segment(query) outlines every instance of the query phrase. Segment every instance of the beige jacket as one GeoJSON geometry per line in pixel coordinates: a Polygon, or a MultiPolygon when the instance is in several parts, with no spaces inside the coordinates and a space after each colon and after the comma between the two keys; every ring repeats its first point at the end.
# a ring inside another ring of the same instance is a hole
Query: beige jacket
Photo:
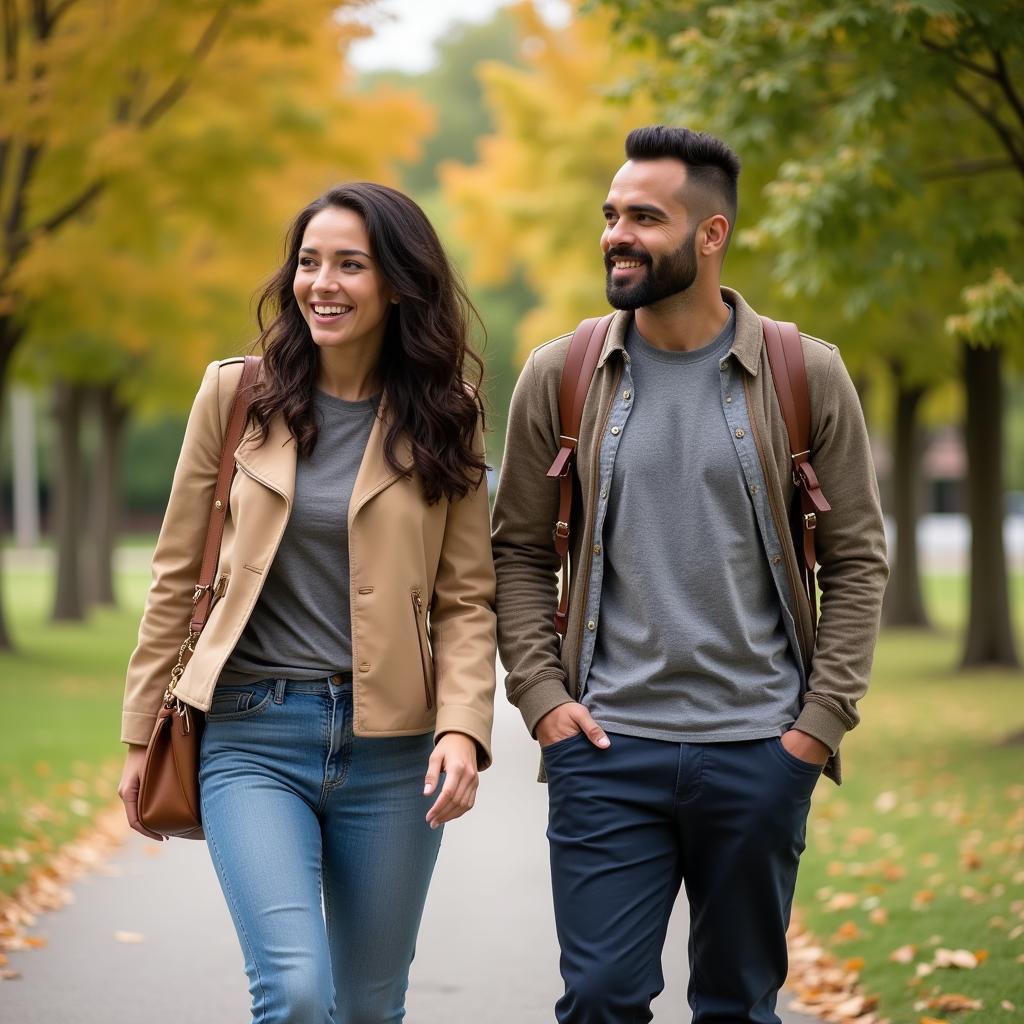
{"type": "MultiPolygon", "coordinates": [[[[599,445],[621,377],[629,314],[618,313],[612,321],[584,409],[576,455],[581,492],[575,506],[568,628],[562,644],[553,630],[559,562],[551,537],[558,507],[559,484],[545,475],[558,450],[558,390],[570,334],[534,349],[522,371],[510,408],[504,460],[493,515],[493,545],[498,582],[497,601],[500,647],[509,701],[519,708],[531,733],[542,715],[579,695],[579,663],[597,496],[599,445]]],[[[811,410],[812,464],[833,510],[819,516],[816,532],[820,617],[815,635],[810,605],[800,584],[796,553],[790,541],[775,558],[783,559],[788,584],[785,605],[791,607],[807,679],[796,727],[820,740],[834,752],[825,773],[840,781],[839,742],[859,721],[857,704],[867,689],[888,571],[882,514],[866,428],[856,392],[835,346],[802,334],[811,410]]],[[[776,398],[758,316],[737,292],[721,289],[736,311],[735,339],[729,355],[738,365],[752,432],[778,537],[790,537],[787,519],[794,492],[786,427],[776,398]]]]}
{"type": "MultiPolygon", "coordinates": [[[[373,425],[356,480],[348,513],[355,734],[378,737],[458,731],[471,736],[481,748],[480,769],[489,764],[496,654],[494,602],[495,582],[490,550],[487,488],[484,483],[461,500],[426,504],[416,473],[408,480],[388,468],[383,457],[384,427],[380,418],[373,425]]],[[[153,563],[153,577],[139,631],[139,641],[128,667],[123,709],[122,741],[147,743],[181,643],[187,632],[224,432],[243,361],[235,358],[208,366],[188,422],[153,563]]],[[[234,454],[239,471],[233,480],[210,617],[174,693],[201,711],[209,708],[215,685],[252,612],[288,521],[294,491],[297,448],[282,418],[277,417],[264,444],[250,426],[234,454]]],[[[398,445],[399,462],[411,462],[409,448],[398,445]]]]}

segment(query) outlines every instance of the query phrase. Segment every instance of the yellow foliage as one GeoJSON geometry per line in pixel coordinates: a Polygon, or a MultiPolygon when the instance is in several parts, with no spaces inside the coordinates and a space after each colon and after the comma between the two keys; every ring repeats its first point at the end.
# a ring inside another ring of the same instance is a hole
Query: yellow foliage
{"type": "Polygon", "coordinates": [[[199,370],[210,359],[240,351],[255,336],[249,297],[279,264],[284,228],[305,203],[336,182],[364,178],[394,183],[396,162],[414,160],[432,121],[432,112],[414,96],[392,90],[356,91],[346,67],[346,48],[362,30],[343,21],[345,11],[363,0],[309,0],[298,8],[291,0],[259,0],[226,6],[220,0],[78,0],[65,11],[48,40],[36,40],[26,19],[20,27],[17,76],[0,84],[0,139],[10,140],[6,179],[0,178],[0,223],[16,225],[0,242],[0,277],[0,301],[29,325],[19,364],[30,371],[131,377],[130,391],[151,393],[158,401],[192,394],[199,370]],[[96,184],[98,196],[52,232],[45,225],[96,184]],[[41,146],[26,188],[19,189],[12,173],[35,143],[41,146]]]}
{"type": "Polygon", "coordinates": [[[606,312],[603,265],[598,241],[603,225],[601,209],[612,176],[623,161],[623,142],[631,128],[654,121],[654,105],[639,93],[613,99],[608,93],[637,70],[636,57],[615,43],[608,18],[598,13],[574,20],[564,30],[548,27],[530,2],[513,8],[520,25],[523,70],[488,61],[479,72],[496,127],[494,134],[479,140],[477,165],[446,164],[440,169],[444,193],[455,214],[454,230],[471,251],[470,282],[482,285],[501,284],[519,270],[538,297],[538,306],[523,319],[518,331],[520,360],[539,343],[572,329],[581,318],[606,312]]]}

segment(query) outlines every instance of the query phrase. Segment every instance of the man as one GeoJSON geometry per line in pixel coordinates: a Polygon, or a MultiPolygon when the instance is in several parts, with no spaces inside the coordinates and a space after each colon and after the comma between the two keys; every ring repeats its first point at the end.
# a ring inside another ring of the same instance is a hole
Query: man
{"type": "Polygon", "coordinates": [[[559,562],[551,535],[558,508],[558,481],[545,476],[559,448],[558,391],[569,335],[533,351],[514,391],[494,519],[498,631],[509,696],[541,746],[549,788],[549,839],[556,920],[566,992],[555,1008],[560,1024],[618,1024],[651,1020],[650,1002],[662,989],[661,957],[669,916],[682,881],[690,904],[689,999],[694,1022],[776,1022],[776,995],[787,974],[786,931],[812,791],[822,770],[839,783],[839,741],[858,721],[857,703],[866,691],[887,571],[883,525],[864,421],[855,390],[834,346],[802,335],[811,410],[811,461],[832,509],[816,519],[821,615],[816,632],[787,519],[794,491],[786,428],[772,384],[759,318],[738,293],[720,285],[722,264],[736,219],[739,160],[720,139],[659,125],[633,130],[604,205],[603,249],[609,302],[616,309],[586,402],[579,440],[568,628],[561,644],[553,628],[559,562]]]}

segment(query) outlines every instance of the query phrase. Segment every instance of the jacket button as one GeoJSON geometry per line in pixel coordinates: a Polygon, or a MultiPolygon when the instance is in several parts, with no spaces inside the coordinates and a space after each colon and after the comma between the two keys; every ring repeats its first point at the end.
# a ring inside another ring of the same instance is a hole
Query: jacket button
{"type": "Polygon", "coordinates": [[[736,438],[741,439],[745,436],[745,432],[743,428],[737,428],[735,432],[736,438]]]}
{"type": "Polygon", "coordinates": [[[616,436],[620,433],[620,429],[618,426],[614,426],[612,427],[611,428],[611,434],[616,436]]]}
{"type": "Polygon", "coordinates": [[[602,499],[607,498],[608,493],[607,488],[602,488],[600,492],[600,496],[602,499]]]}
{"type": "Polygon", "coordinates": [[[599,544],[595,544],[593,550],[595,555],[599,555],[601,551],[601,545],[599,544]]]}
{"type": "Polygon", "coordinates": [[[359,666],[359,670],[364,673],[369,671],[371,667],[369,663],[362,662],[359,666]]]}
{"type": "Polygon", "coordinates": [[[623,399],[627,401],[631,399],[631,391],[627,389],[623,393],[623,399]]]}
{"type": "Polygon", "coordinates": [[[776,554],[771,560],[773,565],[777,565],[781,563],[782,559],[781,555],[776,554]]]}
{"type": "Polygon", "coordinates": [[[725,401],[727,404],[731,404],[733,400],[731,395],[727,396],[726,395],[725,401]]]}
{"type": "Polygon", "coordinates": [[[596,628],[596,622],[592,619],[587,622],[587,629],[590,631],[594,631],[596,628]]]}
{"type": "Polygon", "coordinates": [[[759,492],[759,488],[757,484],[750,485],[750,492],[755,495],[759,492]]]}

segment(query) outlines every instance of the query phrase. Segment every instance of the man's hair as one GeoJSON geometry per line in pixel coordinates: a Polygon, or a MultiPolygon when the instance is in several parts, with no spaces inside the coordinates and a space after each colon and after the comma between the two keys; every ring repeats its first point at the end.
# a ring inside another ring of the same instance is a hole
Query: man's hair
{"type": "Polygon", "coordinates": [[[738,205],[737,184],[740,171],[740,161],[734,151],[723,141],[705,132],[695,132],[689,129],[655,125],[633,129],[626,138],[625,149],[627,159],[637,161],[671,158],[682,162],[687,168],[686,193],[696,188],[702,200],[694,204],[707,214],[724,212],[730,223],[730,234],[735,223],[738,205]],[[718,210],[715,200],[721,203],[723,208],[718,210]]]}

